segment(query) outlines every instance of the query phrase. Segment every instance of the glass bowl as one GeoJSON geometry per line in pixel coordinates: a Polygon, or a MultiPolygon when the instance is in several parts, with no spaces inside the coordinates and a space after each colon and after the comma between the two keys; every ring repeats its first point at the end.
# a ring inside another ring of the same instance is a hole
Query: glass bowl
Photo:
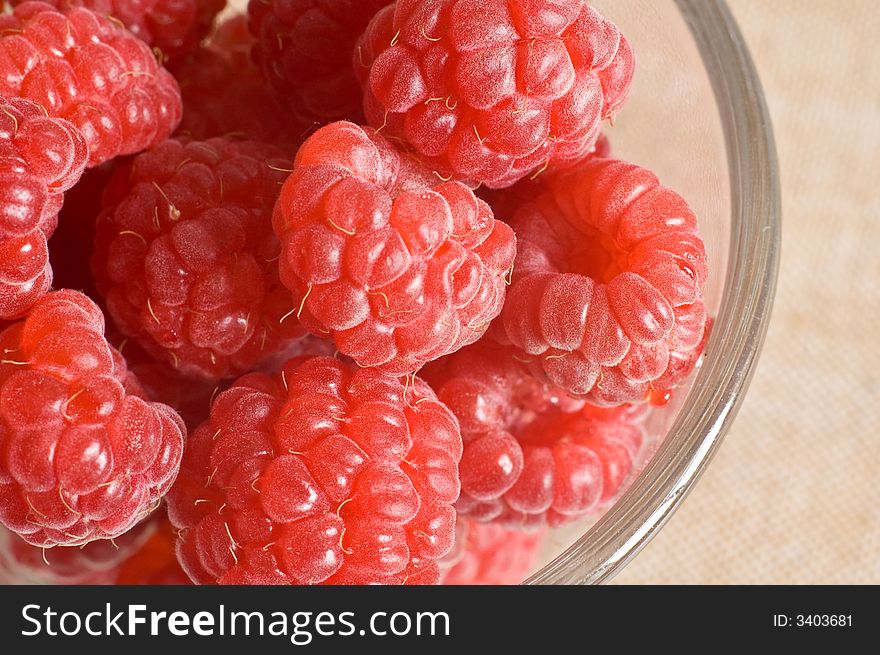
{"type": "Polygon", "coordinates": [[[607,581],[633,558],[668,520],[700,476],[728,430],[748,387],[768,325],[779,259],[780,212],[776,154],[772,131],[759,80],[738,28],[723,0],[594,0],[597,9],[620,27],[636,51],[637,69],[629,100],[608,132],[614,155],[652,169],[664,184],[680,192],[694,208],[709,255],[710,279],[706,289],[706,306],[714,321],[701,366],[670,404],[649,416],[649,433],[663,436],[644,458],[642,470],[628,489],[591,527],[583,524],[551,533],[543,557],[544,566],[527,579],[526,584],[589,584],[607,581]]]}

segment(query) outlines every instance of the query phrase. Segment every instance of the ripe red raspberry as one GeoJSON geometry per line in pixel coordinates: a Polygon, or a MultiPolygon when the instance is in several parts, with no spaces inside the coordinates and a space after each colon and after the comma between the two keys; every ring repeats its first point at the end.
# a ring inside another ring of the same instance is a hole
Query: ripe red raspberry
{"type": "Polygon", "coordinates": [[[32,544],[44,547],[85,544],[93,540],[118,537],[149,514],[174,481],[181,457],[185,430],[179,417],[168,406],[142,401],[136,379],[127,372],[122,356],[104,340],[104,317],[93,302],[78,292],[65,290],[48,293],[37,302],[26,319],[0,333],[0,514],[0,522],[32,544]]]}
{"type": "Polygon", "coordinates": [[[515,254],[515,239],[508,225],[494,220],[490,208],[461,183],[440,181],[410,157],[398,153],[378,132],[340,121],[320,129],[299,150],[291,176],[286,180],[274,212],[274,228],[282,240],[281,279],[292,292],[302,320],[315,334],[329,335],[342,353],[355,359],[360,365],[378,367],[392,375],[417,371],[425,363],[477,340],[500,310],[504,298],[505,280],[515,254]]]}
{"type": "Polygon", "coordinates": [[[157,524],[152,520],[141,523],[114,540],[95,540],[81,547],[67,547],[41,548],[27,543],[14,533],[0,526],[0,584],[104,585],[115,585],[122,563],[144,546],[156,530],[157,524]]]}
{"type": "Polygon", "coordinates": [[[446,585],[512,585],[522,583],[535,566],[543,536],[542,531],[524,532],[493,524],[483,524],[461,517],[456,524],[456,542],[452,552],[446,556],[441,564],[440,583],[446,585]]]}
{"type": "Polygon", "coordinates": [[[88,149],[82,134],[67,121],[48,117],[38,105],[25,100],[14,98],[0,98],[0,320],[14,319],[24,315],[37,299],[48,291],[52,283],[52,270],[49,263],[47,240],[57,226],[57,217],[63,201],[63,194],[76,183],[83,171],[88,157],[88,149]]]}
{"type": "Polygon", "coordinates": [[[254,38],[246,30],[246,18],[238,15],[223,22],[207,44],[180,61],[171,64],[170,69],[179,83],[183,100],[184,111],[178,134],[201,140],[217,137],[235,136],[289,148],[292,154],[304,138],[302,126],[295,123],[283,108],[249,55],[254,38]]]}
{"type": "Polygon", "coordinates": [[[139,549],[128,556],[115,570],[114,584],[121,585],[191,585],[192,583],[178,562],[175,548],[177,533],[164,513],[150,522],[156,526],[149,538],[139,549]]]}
{"type": "Polygon", "coordinates": [[[685,201],[676,192],[661,186],[656,176],[647,170],[622,161],[595,158],[573,173],[546,178],[547,190],[519,209],[512,222],[520,244],[508,301],[501,315],[500,328],[492,334],[513,345],[536,373],[568,391],[603,406],[644,400],[653,390],[673,388],[691,368],[682,365],[701,344],[707,317],[701,297],[707,274],[705,246],[697,233],[697,220],[685,201]]]}
{"type": "Polygon", "coordinates": [[[250,0],[248,7],[251,31],[257,37],[253,55],[263,74],[290,112],[290,117],[306,129],[343,119],[362,122],[362,95],[352,69],[352,57],[356,41],[374,15],[394,0],[250,0]]]}
{"type": "Polygon", "coordinates": [[[248,375],[215,399],[210,418],[189,440],[178,482],[169,497],[169,517],[181,531],[177,555],[194,582],[228,584],[341,584],[437,582],[437,560],[453,546],[455,515],[452,505],[459,493],[457,467],[462,443],[456,420],[422,381],[414,377],[407,385],[370,369],[361,369],[332,358],[291,359],[274,379],[261,374],[248,375]]]}
{"type": "Polygon", "coordinates": [[[272,230],[270,215],[289,166],[279,151],[268,145],[219,139],[189,142],[173,139],[136,157],[130,167],[119,171],[104,196],[104,210],[98,224],[93,268],[99,291],[105,296],[109,314],[123,335],[133,338],[154,357],[165,362],[184,375],[211,380],[241,375],[284,348],[288,340],[301,337],[305,332],[294,315],[297,307],[278,278],[279,243],[272,230]]]}
{"type": "Polygon", "coordinates": [[[603,410],[568,397],[564,392],[538,382],[504,349],[482,342],[428,366],[422,374],[459,420],[465,449],[460,464],[461,497],[455,506],[460,515],[521,528],[533,528],[546,524],[558,526],[594,513],[614,498],[629,475],[644,438],[638,409],[603,410]]]}
{"type": "Polygon", "coordinates": [[[58,10],[43,2],[23,2],[10,14],[0,15],[0,95],[25,98],[40,104],[49,116],[67,119],[83,133],[90,149],[89,164],[93,166],[121,154],[135,153],[167,138],[181,119],[180,91],[171,75],[159,65],[149,47],[110,18],[80,7],[58,10]]]}
{"type": "MultiPolygon", "coordinates": [[[[163,58],[176,58],[196,48],[200,40],[209,32],[215,17],[225,6],[227,0],[41,0],[57,8],[85,7],[99,14],[110,16],[121,23],[137,37],[161,53],[163,58]]],[[[11,0],[12,7],[22,4],[29,0],[11,0]]]]}
{"type": "Polygon", "coordinates": [[[355,65],[365,89],[364,107],[369,123],[404,141],[443,177],[451,175],[468,183],[499,187],[508,186],[535,170],[573,165],[594,149],[602,119],[611,117],[624,102],[634,70],[633,51],[616,27],[581,0],[402,0],[376,14],[358,44],[355,65]]]}

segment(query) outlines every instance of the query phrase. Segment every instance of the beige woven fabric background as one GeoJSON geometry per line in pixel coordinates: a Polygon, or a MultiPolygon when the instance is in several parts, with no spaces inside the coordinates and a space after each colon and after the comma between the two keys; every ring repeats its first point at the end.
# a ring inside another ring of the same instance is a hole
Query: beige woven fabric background
{"type": "Polygon", "coordinates": [[[614,580],[618,583],[880,583],[880,230],[880,50],[877,45],[880,18],[874,1],[796,0],[728,0],[758,67],[772,116],[780,159],[784,215],[782,264],[771,326],[754,381],[731,431],[701,481],[657,537],[614,580]]]}

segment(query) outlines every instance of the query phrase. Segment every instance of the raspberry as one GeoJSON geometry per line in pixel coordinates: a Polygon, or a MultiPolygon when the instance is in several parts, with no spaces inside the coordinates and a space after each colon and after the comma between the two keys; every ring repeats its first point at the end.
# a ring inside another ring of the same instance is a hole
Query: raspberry
{"type": "Polygon", "coordinates": [[[209,421],[196,430],[188,442],[180,477],[169,497],[169,517],[181,531],[177,555],[187,573],[197,583],[242,584],[341,584],[437,582],[437,560],[453,546],[455,515],[452,505],[459,493],[457,469],[462,441],[456,420],[421,380],[414,378],[406,385],[371,369],[361,369],[332,358],[291,359],[274,379],[258,373],[247,376],[216,398],[209,421]]]}
{"type": "MultiPolygon", "coordinates": [[[[85,7],[99,14],[110,16],[121,23],[137,37],[160,52],[165,58],[176,58],[194,49],[202,38],[209,32],[215,17],[225,6],[227,0],[41,0],[57,8],[85,7]]],[[[14,7],[29,0],[10,0],[14,7]]]]}
{"type": "Polygon", "coordinates": [[[119,171],[104,196],[104,209],[98,224],[93,268],[99,291],[104,295],[110,315],[123,334],[134,339],[153,356],[187,376],[213,380],[240,375],[253,369],[259,362],[282,350],[288,341],[305,334],[294,315],[297,307],[278,278],[279,243],[272,230],[270,214],[289,165],[273,146],[217,138],[198,143],[172,139],[136,157],[130,167],[119,171]]]}
{"type": "Polygon", "coordinates": [[[511,223],[517,233],[519,247],[509,299],[501,314],[500,340],[511,343],[539,376],[600,406],[642,401],[656,389],[671,389],[688,373],[691,354],[701,344],[707,317],[701,296],[707,274],[705,246],[698,235],[695,216],[680,195],[660,185],[656,176],[647,170],[622,161],[595,158],[578,171],[545,180],[548,190],[520,208],[511,223]]]}
{"type": "Polygon", "coordinates": [[[248,6],[251,30],[256,37],[254,59],[292,116],[305,130],[312,126],[345,119],[360,122],[362,114],[362,96],[352,68],[352,57],[356,41],[374,15],[394,0],[251,0],[248,6]]]}
{"type": "Polygon", "coordinates": [[[155,522],[151,520],[139,524],[115,540],[97,540],[80,547],[40,548],[29,544],[13,533],[0,526],[0,584],[106,585],[114,584],[122,563],[140,549],[151,537],[156,528],[155,522]]]}
{"type": "Polygon", "coordinates": [[[461,183],[439,181],[413,159],[394,150],[386,139],[371,129],[340,121],[320,129],[299,149],[292,174],[285,183],[273,215],[275,230],[282,240],[281,279],[292,292],[301,319],[314,333],[332,337],[339,351],[365,366],[381,367],[386,373],[401,374],[416,371],[425,363],[477,340],[502,308],[506,278],[515,254],[515,241],[510,227],[493,219],[490,208],[461,183]]]}
{"type": "Polygon", "coordinates": [[[464,449],[460,465],[461,496],[455,507],[461,515],[521,528],[534,528],[545,524],[556,526],[577,520],[597,511],[614,498],[629,475],[644,438],[639,422],[641,410],[627,407],[614,410],[599,409],[569,397],[559,390],[537,381],[503,349],[481,342],[427,367],[422,374],[460,421],[464,449]]]}
{"type": "Polygon", "coordinates": [[[492,524],[483,524],[461,517],[456,524],[455,553],[444,558],[441,568],[441,585],[510,585],[522,583],[535,565],[543,536],[542,532],[523,532],[492,524]]]}
{"type": "Polygon", "coordinates": [[[76,545],[119,536],[143,519],[170,487],[178,470],[185,432],[181,420],[168,406],[142,401],[136,379],[127,372],[122,356],[104,340],[104,317],[93,302],[78,292],[63,290],[46,294],[35,304],[27,318],[0,333],[0,510],[0,523],[36,546],[76,545]]]}
{"type": "Polygon", "coordinates": [[[63,194],[75,184],[83,171],[88,157],[88,149],[81,133],[66,121],[47,117],[39,106],[29,101],[13,98],[0,98],[0,320],[14,319],[24,315],[37,299],[48,291],[52,283],[52,270],[49,263],[47,240],[57,226],[57,217],[63,201],[63,194]]]}
{"type": "Polygon", "coordinates": [[[444,177],[451,175],[468,183],[499,187],[508,186],[535,170],[573,165],[593,151],[602,119],[611,117],[625,100],[634,69],[633,51],[616,27],[581,0],[406,0],[380,11],[369,24],[357,47],[355,66],[365,90],[364,107],[369,123],[402,140],[444,177]]]}
{"type": "Polygon", "coordinates": [[[181,88],[184,110],[178,133],[199,140],[233,135],[275,145],[291,145],[291,153],[303,140],[303,128],[291,120],[251,59],[250,52],[253,39],[247,31],[245,16],[239,16],[224,21],[206,45],[170,67],[181,88]]]}
{"type": "Polygon", "coordinates": [[[180,120],[181,108],[179,89],[170,74],[158,64],[149,47],[111,19],[81,7],[57,10],[42,2],[23,2],[10,14],[0,16],[0,95],[22,97],[39,103],[49,116],[67,119],[83,133],[89,146],[89,165],[93,166],[121,154],[135,153],[167,138],[180,120]]]}
{"type": "Polygon", "coordinates": [[[177,534],[164,513],[161,517],[151,521],[157,527],[142,546],[117,567],[114,583],[118,585],[191,585],[192,583],[177,561],[175,546],[177,534]]]}

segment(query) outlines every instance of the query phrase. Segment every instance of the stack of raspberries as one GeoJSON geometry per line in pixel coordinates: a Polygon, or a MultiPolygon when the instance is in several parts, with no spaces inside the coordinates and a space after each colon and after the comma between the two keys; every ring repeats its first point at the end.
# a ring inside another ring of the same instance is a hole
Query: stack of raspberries
{"type": "Polygon", "coordinates": [[[501,584],[521,581],[536,564],[546,531],[600,514],[625,488],[645,458],[645,415],[667,401],[699,362],[709,321],[702,301],[708,262],[695,217],[684,199],[648,170],[614,157],[605,129],[624,106],[636,68],[633,47],[617,27],[583,0],[250,0],[245,16],[224,10],[224,0],[12,0],[0,17],[0,574],[3,580],[96,584],[501,584]]]}

